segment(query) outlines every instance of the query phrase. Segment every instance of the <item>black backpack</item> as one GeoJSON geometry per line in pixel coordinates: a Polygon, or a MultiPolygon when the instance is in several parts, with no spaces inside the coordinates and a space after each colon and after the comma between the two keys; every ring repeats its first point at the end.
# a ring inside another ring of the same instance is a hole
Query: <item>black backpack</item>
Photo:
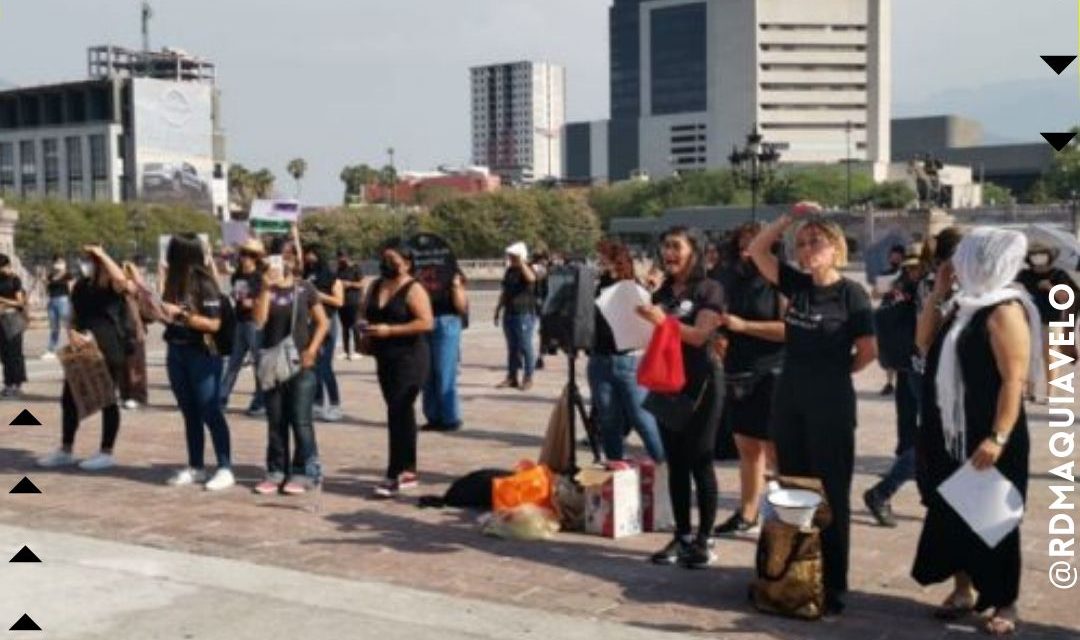
{"type": "Polygon", "coordinates": [[[511,476],[514,472],[498,469],[487,468],[472,472],[456,480],[449,488],[443,496],[422,496],[419,500],[419,507],[424,508],[441,508],[448,507],[488,511],[492,510],[492,479],[511,476]]]}
{"type": "Polygon", "coordinates": [[[217,354],[221,356],[227,356],[231,355],[233,350],[238,321],[236,311],[230,296],[222,294],[220,297],[220,326],[218,331],[214,335],[214,341],[217,354]]]}

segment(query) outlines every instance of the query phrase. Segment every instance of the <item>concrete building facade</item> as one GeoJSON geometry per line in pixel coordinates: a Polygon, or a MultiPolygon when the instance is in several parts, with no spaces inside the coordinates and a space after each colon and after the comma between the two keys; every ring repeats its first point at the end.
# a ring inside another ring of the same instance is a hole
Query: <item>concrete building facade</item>
{"type": "Polygon", "coordinates": [[[471,69],[472,123],[472,155],[474,164],[487,167],[509,184],[526,183],[545,178],[561,179],[563,175],[563,140],[565,120],[565,70],[560,66],[548,63],[526,61],[475,67],[471,69]]]}

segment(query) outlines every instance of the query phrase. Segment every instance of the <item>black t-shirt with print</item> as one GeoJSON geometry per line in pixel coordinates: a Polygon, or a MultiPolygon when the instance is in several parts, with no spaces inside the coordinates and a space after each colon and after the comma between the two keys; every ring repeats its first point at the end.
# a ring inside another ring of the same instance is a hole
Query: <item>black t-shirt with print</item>
{"type": "Polygon", "coordinates": [[[502,283],[502,292],[504,307],[507,314],[514,315],[529,315],[537,313],[536,283],[531,283],[526,280],[521,269],[512,267],[506,270],[502,283]]]}
{"type": "Polygon", "coordinates": [[[235,308],[238,322],[249,322],[253,321],[254,304],[262,287],[262,274],[257,270],[249,274],[245,274],[239,271],[233,274],[231,279],[232,285],[231,293],[235,308]],[[250,303],[251,307],[245,306],[245,302],[250,303]]]}
{"type": "MultiPolygon", "coordinates": [[[[717,279],[723,286],[727,304],[727,312],[748,321],[760,322],[780,320],[780,295],[753,265],[740,261],[717,273],[717,279]]],[[[730,340],[724,363],[728,373],[762,373],[778,369],[782,365],[784,344],[740,333],[729,332],[730,340]]]]}
{"type": "Polygon", "coordinates": [[[287,336],[292,335],[297,348],[302,351],[307,348],[311,335],[310,310],[319,303],[315,287],[306,281],[297,281],[294,287],[271,287],[270,292],[270,306],[267,321],[263,327],[262,340],[262,348],[273,348],[287,336]],[[295,326],[293,325],[294,300],[296,313],[295,326]]]}
{"type": "Polygon", "coordinates": [[[1038,273],[1031,269],[1025,269],[1018,274],[1017,281],[1022,284],[1032,298],[1039,313],[1043,324],[1062,319],[1063,312],[1055,308],[1050,302],[1049,291],[1056,285],[1067,285],[1075,290],[1077,286],[1064,270],[1054,268],[1044,273],[1038,273]]]}
{"type": "MultiPolygon", "coordinates": [[[[221,293],[210,275],[195,275],[193,279],[186,299],[179,301],[170,301],[185,307],[191,312],[212,319],[221,317],[221,293]]],[[[166,342],[176,345],[196,345],[207,346],[205,334],[189,327],[178,324],[169,324],[164,331],[164,338],[166,342]]]]}
{"type": "MultiPolygon", "coordinates": [[[[706,278],[692,282],[681,293],[676,293],[669,279],[653,294],[653,303],[661,308],[669,315],[673,315],[679,319],[682,324],[691,326],[695,324],[700,313],[707,310],[722,314],[726,306],[724,289],[720,283],[711,279],[706,278]]],[[[682,342],[684,368],[689,388],[700,385],[715,369],[710,351],[711,346],[707,343],[699,348],[682,342]]]]}
{"type": "Polygon", "coordinates": [[[871,302],[865,290],[855,282],[844,278],[829,286],[816,286],[811,276],[785,264],[780,264],[778,289],[789,299],[789,307],[785,319],[786,328],[785,369],[796,367],[808,367],[820,371],[832,370],[849,373],[852,364],[854,343],[857,338],[874,335],[871,302]]]}

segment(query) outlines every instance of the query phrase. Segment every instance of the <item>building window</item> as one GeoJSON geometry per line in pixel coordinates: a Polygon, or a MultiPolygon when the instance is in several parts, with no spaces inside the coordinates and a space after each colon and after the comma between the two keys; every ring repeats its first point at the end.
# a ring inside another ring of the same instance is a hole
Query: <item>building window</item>
{"type": "Polygon", "coordinates": [[[84,183],[82,138],[75,136],[65,138],[65,148],[68,177],[68,199],[74,201],[82,200],[84,196],[84,183]]]}
{"type": "Polygon", "coordinates": [[[91,168],[91,200],[105,200],[109,195],[108,190],[108,162],[106,150],[105,135],[90,135],[89,139],[91,168]]]}
{"type": "Polygon", "coordinates": [[[651,15],[651,56],[652,114],[672,114],[704,111],[707,107],[707,62],[706,3],[699,3],[652,10],[651,15]]]}
{"type": "Polygon", "coordinates": [[[45,197],[56,197],[60,195],[59,182],[60,177],[59,144],[57,139],[46,139],[42,141],[42,151],[44,168],[45,192],[45,197]]]}
{"type": "Polygon", "coordinates": [[[37,174],[36,143],[32,140],[20,142],[20,169],[22,185],[22,197],[27,198],[37,193],[37,174]]]}
{"type": "Polygon", "coordinates": [[[14,143],[0,143],[0,196],[7,196],[13,194],[15,186],[15,168],[14,143]]]}

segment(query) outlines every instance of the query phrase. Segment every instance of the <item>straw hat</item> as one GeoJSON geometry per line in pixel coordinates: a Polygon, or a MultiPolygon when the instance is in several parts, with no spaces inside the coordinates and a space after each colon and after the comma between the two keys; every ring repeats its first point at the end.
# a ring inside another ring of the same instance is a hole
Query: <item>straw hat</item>
{"type": "Polygon", "coordinates": [[[922,263],[923,244],[920,242],[913,242],[906,246],[903,260],[900,265],[902,267],[911,267],[918,266],[922,263]]]}
{"type": "Polygon", "coordinates": [[[265,249],[263,244],[259,239],[252,238],[245,241],[239,248],[240,252],[260,256],[266,255],[265,249]]]}

